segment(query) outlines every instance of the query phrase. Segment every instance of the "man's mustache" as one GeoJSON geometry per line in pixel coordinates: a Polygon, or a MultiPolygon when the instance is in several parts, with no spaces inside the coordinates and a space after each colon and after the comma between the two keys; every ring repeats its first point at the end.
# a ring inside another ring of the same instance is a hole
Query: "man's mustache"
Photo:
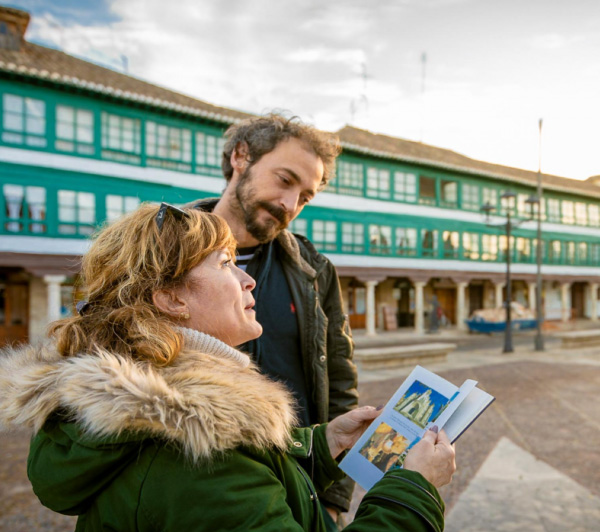
{"type": "Polygon", "coordinates": [[[279,221],[282,226],[286,226],[290,223],[290,218],[285,209],[276,206],[269,203],[265,201],[258,201],[256,205],[262,208],[268,212],[279,221]]]}

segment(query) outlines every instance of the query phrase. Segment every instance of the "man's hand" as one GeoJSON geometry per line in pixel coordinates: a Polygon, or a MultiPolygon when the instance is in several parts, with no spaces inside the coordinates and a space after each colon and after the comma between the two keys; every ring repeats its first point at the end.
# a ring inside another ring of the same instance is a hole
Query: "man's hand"
{"type": "Polygon", "coordinates": [[[432,484],[438,488],[447,484],[451,481],[453,475],[456,470],[454,446],[450,442],[446,434],[443,430],[438,434],[436,430],[429,429],[420,440],[408,453],[404,462],[404,469],[416,471],[420,473],[432,484]]]}
{"type": "Polygon", "coordinates": [[[326,431],[327,442],[332,456],[334,459],[343,451],[352,447],[371,423],[380,413],[380,411],[370,406],[360,407],[340,416],[328,423],[326,431]]]}

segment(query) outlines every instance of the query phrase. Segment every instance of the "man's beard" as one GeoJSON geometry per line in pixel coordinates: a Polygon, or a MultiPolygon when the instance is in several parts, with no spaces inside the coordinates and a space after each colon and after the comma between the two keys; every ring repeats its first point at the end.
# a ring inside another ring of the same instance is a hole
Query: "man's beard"
{"type": "Polygon", "coordinates": [[[291,220],[286,211],[282,208],[265,201],[253,199],[256,195],[256,188],[252,185],[253,177],[250,166],[244,171],[236,188],[235,193],[238,204],[239,210],[243,216],[246,229],[255,239],[261,243],[267,243],[274,239],[283,230],[288,226],[291,220]],[[260,209],[265,210],[276,219],[269,218],[265,222],[259,219],[260,209]]]}

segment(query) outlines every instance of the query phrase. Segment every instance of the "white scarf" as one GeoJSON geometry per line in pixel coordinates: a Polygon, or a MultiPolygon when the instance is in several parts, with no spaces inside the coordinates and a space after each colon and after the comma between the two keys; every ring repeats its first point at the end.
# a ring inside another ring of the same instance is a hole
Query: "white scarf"
{"type": "Polygon", "coordinates": [[[177,327],[177,330],[182,333],[184,340],[184,344],[186,348],[221,357],[237,362],[242,368],[246,368],[250,364],[250,360],[249,356],[241,352],[210,335],[185,327],[177,327]]]}

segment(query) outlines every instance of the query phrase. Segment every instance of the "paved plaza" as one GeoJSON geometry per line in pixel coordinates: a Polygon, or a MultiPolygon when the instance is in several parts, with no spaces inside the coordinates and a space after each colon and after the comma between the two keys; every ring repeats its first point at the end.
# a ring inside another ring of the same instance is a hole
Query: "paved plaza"
{"type": "MultiPolygon", "coordinates": [[[[467,377],[479,381],[481,387],[496,397],[496,401],[457,442],[457,472],[451,484],[441,491],[447,505],[447,532],[494,532],[525,531],[529,532],[596,531],[600,520],[600,370],[600,348],[563,351],[556,342],[549,341],[547,352],[540,354],[532,351],[532,342],[518,341],[515,354],[501,355],[497,337],[489,340],[491,348],[486,348],[487,339],[483,336],[476,345],[459,341],[459,349],[450,355],[447,362],[427,367],[459,386],[467,377]]],[[[32,492],[26,477],[25,464],[29,435],[18,433],[0,436],[3,458],[0,464],[0,532],[61,531],[74,529],[74,519],[57,515],[41,507],[32,492]]],[[[386,402],[412,368],[360,372],[361,403],[377,406],[386,402]]],[[[357,488],[354,503],[355,507],[364,493],[357,488]]]]}

